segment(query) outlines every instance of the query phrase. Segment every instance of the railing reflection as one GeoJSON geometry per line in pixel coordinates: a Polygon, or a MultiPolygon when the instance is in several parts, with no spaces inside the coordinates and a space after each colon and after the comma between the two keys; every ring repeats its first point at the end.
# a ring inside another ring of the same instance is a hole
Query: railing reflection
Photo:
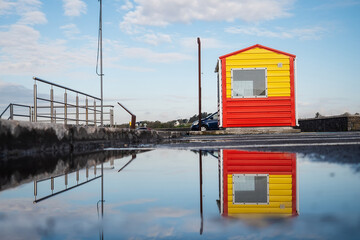
{"type": "MultiPolygon", "coordinates": [[[[37,203],[57,195],[73,189],[95,180],[99,178],[103,178],[103,164],[101,164],[101,174],[97,176],[97,167],[95,164],[92,168],[93,168],[93,177],[89,178],[89,167],[86,167],[85,172],[85,176],[86,180],[82,181],[80,181],[80,171],[79,169],[75,171],[65,173],[38,180],[34,180],[34,199],[33,203],[37,203]],[[50,181],[50,186],[51,194],[46,195],[38,199],[37,200],[38,192],[38,183],[43,182],[47,182],[45,181],[50,181]],[[63,176],[64,187],[65,188],[55,192],[54,193],[55,185],[55,179],[62,178],[63,176]],[[69,180],[69,175],[73,175],[74,173],[76,176],[76,184],[73,185],[69,187],[69,183],[68,178],[69,180]]],[[[111,166],[113,167],[111,167],[107,169],[112,169],[115,167],[111,166]]],[[[113,163],[113,161],[109,163],[113,163]]],[[[103,199],[103,194],[102,197],[103,199]]]]}

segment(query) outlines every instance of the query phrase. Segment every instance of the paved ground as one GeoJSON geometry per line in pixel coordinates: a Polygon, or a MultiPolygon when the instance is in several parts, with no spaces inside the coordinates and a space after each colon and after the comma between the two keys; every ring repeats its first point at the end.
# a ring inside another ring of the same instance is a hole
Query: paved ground
{"type": "Polygon", "coordinates": [[[244,135],[210,135],[188,136],[178,139],[172,143],[164,144],[157,146],[160,148],[167,148],[188,149],[192,150],[201,149],[206,149],[210,150],[214,149],[240,149],[266,151],[274,151],[295,152],[307,154],[319,154],[325,156],[328,160],[332,159],[343,162],[360,162],[360,132],[329,132],[327,133],[304,133],[282,134],[266,134],[244,135]]]}

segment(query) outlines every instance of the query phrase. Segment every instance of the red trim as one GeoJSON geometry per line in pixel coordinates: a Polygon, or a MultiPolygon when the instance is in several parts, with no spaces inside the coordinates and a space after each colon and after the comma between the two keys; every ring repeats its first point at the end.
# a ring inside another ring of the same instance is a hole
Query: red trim
{"type": "Polygon", "coordinates": [[[225,128],[227,127],[227,115],[226,90],[226,59],[221,59],[221,69],[222,77],[221,75],[222,87],[222,123],[222,127],[225,128]]]}
{"type": "Polygon", "coordinates": [[[286,55],[290,57],[294,58],[297,56],[295,55],[281,51],[271,48],[258,44],[255,45],[233,52],[219,57],[221,59],[222,59],[226,58],[230,56],[235,55],[248,50],[255,48],[260,48],[275,52],[281,54],[286,55]]]}
{"type": "Polygon", "coordinates": [[[289,58],[290,64],[290,87],[291,105],[291,126],[296,126],[296,121],[295,104],[295,88],[294,71],[294,58],[292,57],[289,58]]]}

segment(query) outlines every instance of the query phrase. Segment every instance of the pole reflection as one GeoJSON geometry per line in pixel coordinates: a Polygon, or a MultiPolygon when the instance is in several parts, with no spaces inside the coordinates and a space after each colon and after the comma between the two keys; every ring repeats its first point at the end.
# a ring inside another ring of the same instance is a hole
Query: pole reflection
{"type": "Polygon", "coordinates": [[[203,196],[202,187],[203,183],[202,170],[202,150],[200,150],[199,153],[199,171],[200,193],[200,214],[201,220],[200,231],[200,235],[202,235],[203,231],[203,196]]]}

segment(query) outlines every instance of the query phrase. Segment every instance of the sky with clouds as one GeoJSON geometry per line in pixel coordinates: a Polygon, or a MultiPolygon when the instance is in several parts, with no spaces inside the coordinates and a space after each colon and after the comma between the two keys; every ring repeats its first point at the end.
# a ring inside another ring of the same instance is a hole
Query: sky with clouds
{"type": "MultiPolygon", "coordinates": [[[[203,110],[209,112],[217,111],[217,77],[214,71],[218,57],[255,44],[260,44],[297,55],[297,95],[299,117],[313,117],[317,111],[324,115],[360,112],[360,80],[358,70],[360,66],[358,41],[360,37],[360,0],[352,0],[175,0],[103,0],[104,98],[105,104],[115,105],[118,100],[137,115],[138,120],[155,120],[166,121],[181,118],[188,118],[198,112],[197,97],[197,37],[201,37],[202,47],[202,81],[203,110]]],[[[100,97],[100,81],[96,73],[96,64],[99,4],[98,0],[0,0],[0,112],[11,102],[32,104],[32,97],[33,76],[47,80],[100,97]]],[[[120,123],[128,122],[131,118],[119,107],[115,107],[115,122],[120,123]]],[[[40,94],[48,94],[48,90],[39,89],[40,94]]]]}

